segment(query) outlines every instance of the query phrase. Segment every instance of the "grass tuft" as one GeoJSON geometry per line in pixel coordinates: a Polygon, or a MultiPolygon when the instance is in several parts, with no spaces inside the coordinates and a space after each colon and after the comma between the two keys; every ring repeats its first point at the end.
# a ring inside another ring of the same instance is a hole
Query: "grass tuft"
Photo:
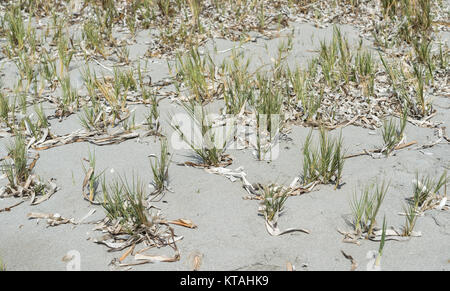
{"type": "Polygon", "coordinates": [[[344,163],[344,151],[342,147],[342,135],[341,133],[337,139],[330,138],[325,129],[321,128],[319,132],[319,146],[314,148],[311,147],[312,137],[312,129],[306,139],[303,150],[303,182],[306,184],[317,181],[324,184],[332,183],[338,186],[341,180],[344,163]]]}

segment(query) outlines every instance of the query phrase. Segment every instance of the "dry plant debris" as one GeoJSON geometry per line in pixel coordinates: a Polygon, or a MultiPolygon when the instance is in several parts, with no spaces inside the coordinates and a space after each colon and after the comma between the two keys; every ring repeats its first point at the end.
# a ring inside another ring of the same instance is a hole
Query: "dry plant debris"
{"type": "Polygon", "coordinates": [[[145,200],[145,196],[143,184],[138,179],[134,179],[130,184],[124,177],[119,180],[116,180],[109,185],[103,182],[102,187],[105,199],[102,205],[108,216],[96,226],[95,230],[101,231],[106,234],[94,240],[96,243],[105,245],[110,249],[107,251],[121,251],[128,248],[130,249],[123,254],[117,265],[121,267],[156,262],[174,262],[180,260],[180,254],[175,242],[182,240],[183,236],[175,236],[173,228],[168,225],[171,224],[177,225],[189,228],[196,228],[196,225],[191,221],[187,219],[181,219],[170,221],[163,218],[160,210],[150,204],[145,200]],[[145,254],[146,251],[153,248],[160,248],[165,246],[170,246],[175,253],[172,257],[145,254]],[[134,254],[135,263],[121,263],[141,242],[145,246],[134,254]]]}

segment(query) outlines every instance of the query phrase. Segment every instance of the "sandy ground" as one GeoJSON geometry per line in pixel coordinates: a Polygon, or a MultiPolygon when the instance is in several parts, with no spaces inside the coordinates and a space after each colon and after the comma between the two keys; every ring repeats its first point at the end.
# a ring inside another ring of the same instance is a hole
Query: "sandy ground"
{"type": "MultiPolygon", "coordinates": [[[[360,246],[344,243],[337,229],[351,230],[346,221],[350,214],[349,200],[360,185],[383,178],[392,182],[378,217],[386,216],[389,225],[401,227],[405,218],[398,215],[406,198],[412,195],[412,183],[416,170],[435,176],[450,168],[450,147],[448,143],[440,143],[431,148],[420,151],[413,146],[396,152],[393,157],[377,159],[365,156],[348,159],[344,167],[342,188],[336,190],[331,186],[319,186],[313,192],[297,197],[290,197],[286,203],[286,210],[279,220],[280,228],[299,227],[310,230],[310,234],[296,232],[276,237],[270,236],[265,229],[263,217],[257,215],[258,201],[242,200],[246,193],[239,181],[233,182],[221,176],[210,174],[203,170],[181,166],[175,164],[193,159],[189,151],[173,150],[173,162],[170,167],[170,183],[173,193],[168,192],[157,205],[167,219],[187,218],[199,225],[197,229],[175,228],[177,234],[185,237],[178,244],[181,254],[180,262],[148,264],[132,268],[138,270],[190,270],[189,255],[196,251],[204,255],[200,270],[285,270],[288,261],[299,270],[350,270],[350,261],[342,256],[341,249],[358,261],[358,270],[365,270],[370,260],[367,253],[378,250],[378,243],[363,240],[360,246]]],[[[29,206],[27,202],[7,212],[0,213],[0,255],[9,270],[66,270],[66,263],[61,260],[71,249],[81,253],[81,270],[108,270],[110,261],[122,254],[108,252],[106,247],[94,243],[91,239],[101,234],[92,230],[93,224],[47,227],[45,221],[27,220],[27,212],[58,213],[65,217],[79,219],[95,207],[97,212],[87,220],[94,221],[105,217],[101,207],[90,205],[80,197],[83,177],[82,158],[88,156],[89,150],[95,150],[98,169],[106,169],[107,180],[120,173],[130,176],[133,172],[147,182],[152,180],[148,155],[159,153],[159,144],[154,136],[127,141],[121,144],[101,147],[85,143],[76,143],[43,151],[34,171],[44,179],[55,178],[60,190],[49,200],[37,206],[29,206]]],[[[388,241],[385,246],[381,267],[385,270],[450,270],[450,212],[433,210],[418,219],[416,227],[423,235],[405,242],[388,241]]],[[[250,150],[232,150],[228,152],[233,158],[232,169],[243,166],[250,182],[275,182],[288,184],[302,172],[302,145],[310,129],[293,125],[286,141],[281,142],[279,158],[270,163],[255,161],[250,150]]],[[[308,24],[291,24],[295,30],[294,47],[289,63],[305,64],[307,59],[314,56],[320,40],[332,38],[332,27],[320,29],[308,24]]],[[[382,140],[379,132],[348,125],[342,131],[345,148],[349,154],[380,147],[382,140]]],[[[246,55],[252,57],[252,66],[270,62],[268,55],[275,55],[281,37],[271,40],[258,39],[243,46],[246,55]]],[[[417,141],[419,145],[431,142],[437,138],[433,129],[421,128],[408,124],[406,131],[407,141],[417,141]]],[[[450,129],[450,98],[438,95],[433,102],[438,114],[431,120],[441,122],[450,129]]],[[[77,116],[73,115],[62,122],[52,120],[51,132],[62,134],[81,128],[77,116]]],[[[155,82],[169,75],[165,60],[154,59],[149,62],[149,74],[155,82]]],[[[166,99],[160,105],[164,131],[170,136],[172,132],[167,123],[167,113],[181,111],[180,107],[166,99]]],[[[148,31],[138,33],[137,43],[130,47],[130,55],[134,60],[144,55],[148,31]]],[[[12,63],[6,62],[3,68],[3,83],[5,88],[17,78],[17,71],[12,63]]],[[[235,47],[238,43],[217,39],[208,42],[202,49],[211,51],[214,46],[220,51],[235,47]]],[[[355,46],[359,40],[357,29],[343,25],[342,30],[355,46]]],[[[81,80],[79,70],[81,63],[71,63],[71,77],[74,84],[81,80]]],[[[147,109],[143,106],[136,106],[136,121],[141,122],[147,109]]],[[[18,199],[0,199],[0,209],[16,203],[18,199]]],[[[154,254],[171,254],[171,248],[153,250],[154,254]]],[[[230,51],[217,54],[214,59],[219,60],[229,56],[230,51]]],[[[2,148],[11,140],[6,135],[0,141],[2,148]]],[[[106,72],[100,66],[92,64],[97,72],[106,72]]],[[[372,50],[370,42],[364,41],[365,46],[372,50]]]]}

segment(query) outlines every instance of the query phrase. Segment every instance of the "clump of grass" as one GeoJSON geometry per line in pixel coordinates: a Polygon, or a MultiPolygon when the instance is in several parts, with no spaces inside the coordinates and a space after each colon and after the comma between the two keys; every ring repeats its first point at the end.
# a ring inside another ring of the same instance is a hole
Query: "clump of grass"
{"type": "Polygon", "coordinates": [[[433,111],[431,99],[426,96],[427,95],[426,86],[428,81],[426,80],[428,75],[426,74],[424,65],[419,63],[414,63],[412,72],[406,71],[404,69],[399,63],[392,65],[385,60],[381,54],[379,54],[380,59],[389,78],[389,80],[392,86],[393,92],[402,106],[409,116],[416,118],[422,118],[430,115],[433,111]],[[409,89],[415,87],[415,91],[409,89]]]}
{"type": "Polygon", "coordinates": [[[416,60],[427,67],[428,71],[428,75],[432,78],[433,73],[435,69],[435,65],[433,60],[433,56],[431,52],[432,46],[432,41],[425,38],[420,39],[422,40],[414,40],[413,43],[414,52],[416,57],[416,60]]]}
{"type": "Polygon", "coordinates": [[[405,236],[410,236],[412,233],[416,223],[418,216],[418,211],[416,205],[412,203],[411,203],[404,206],[403,207],[405,214],[405,224],[403,228],[403,232],[402,235],[405,236]]]}
{"type": "Polygon", "coordinates": [[[96,130],[97,131],[102,132],[106,124],[101,122],[102,121],[103,121],[102,115],[104,115],[105,114],[98,103],[95,103],[91,105],[93,106],[86,106],[88,105],[83,106],[82,110],[82,114],[78,116],[80,123],[82,126],[84,128],[88,131],[96,130]]]}
{"type": "Polygon", "coordinates": [[[88,21],[83,24],[82,37],[85,40],[87,48],[103,56],[104,57],[106,56],[103,38],[100,28],[96,22],[92,20],[91,20],[89,21],[88,21]]]}
{"type": "Polygon", "coordinates": [[[74,50],[69,48],[69,40],[64,36],[63,36],[58,39],[58,54],[60,61],[61,68],[60,69],[60,73],[62,74],[69,71],[69,66],[73,56],[76,52],[74,50]]]}
{"type": "Polygon", "coordinates": [[[58,78],[56,77],[58,76],[57,72],[55,59],[50,57],[49,53],[48,53],[44,48],[40,58],[40,60],[39,73],[42,79],[42,76],[51,87],[52,89],[56,88],[56,82],[58,78]]]}
{"type": "Polygon", "coordinates": [[[7,148],[8,154],[12,161],[4,162],[3,167],[3,171],[7,178],[9,183],[10,188],[15,189],[17,185],[24,183],[28,178],[31,172],[27,164],[27,149],[25,139],[21,134],[17,134],[15,138],[14,143],[7,148]]]}
{"type": "MultiPolygon", "coordinates": [[[[189,89],[189,93],[199,102],[209,101],[214,97],[215,93],[214,85],[216,69],[215,65],[209,55],[202,57],[199,52],[197,47],[192,47],[184,58],[179,54],[177,54],[175,67],[178,78],[179,76],[184,84],[189,89]]],[[[179,84],[176,84],[179,91],[179,84]]]]}
{"type": "Polygon", "coordinates": [[[394,43],[399,41],[397,39],[410,43],[419,37],[426,37],[432,29],[433,13],[431,12],[432,0],[382,0],[383,15],[387,19],[394,23],[386,23],[393,26],[395,22],[398,26],[398,29],[394,38],[393,39],[394,43]],[[394,21],[397,20],[403,20],[399,23],[394,21]]]}
{"type": "Polygon", "coordinates": [[[158,105],[158,101],[155,93],[150,95],[151,102],[150,109],[146,117],[146,123],[148,127],[149,130],[158,132],[160,128],[159,115],[158,105]]]}
{"type": "Polygon", "coordinates": [[[225,138],[219,136],[214,126],[213,121],[202,104],[192,99],[189,102],[183,103],[183,107],[188,114],[192,122],[190,125],[194,128],[186,128],[189,132],[193,132],[194,136],[187,135],[187,132],[183,131],[180,123],[172,118],[171,126],[181,137],[202,161],[205,165],[212,166],[216,166],[220,164],[224,157],[224,153],[228,142],[226,135],[225,138]]]}
{"type": "Polygon", "coordinates": [[[387,155],[391,154],[394,150],[402,141],[404,137],[404,133],[407,121],[407,114],[405,110],[399,123],[395,123],[391,118],[389,121],[385,120],[382,127],[381,132],[383,139],[384,145],[381,151],[387,155]]]}
{"type": "Polygon", "coordinates": [[[99,184],[99,178],[103,175],[104,171],[100,172],[101,173],[96,173],[96,163],[95,150],[92,154],[89,150],[89,158],[87,161],[89,165],[88,169],[84,164],[82,164],[83,170],[85,174],[85,179],[82,190],[84,191],[84,189],[86,186],[88,190],[88,194],[86,198],[91,202],[95,202],[94,201],[97,191],[99,184]]]}
{"type": "Polygon", "coordinates": [[[95,71],[92,73],[90,68],[88,64],[81,70],[81,72],[82,78],[84,82],[86,88],[88,92],[88,94],[91,99],[96,98],[96,83],[97,79],[95,71]]]}
{"type": "Polygon", "coordinates": [[[376,217],[387,193],[389,188],[389,183],[386,184],[384,180],[381,185],[377,183],[376,185],[371,184],[364,187],[362,193],[359,198],[355,193],[352,200],[350,204],[352,209],[353,221],[356,233],[360,234],[366,233],[369,238],[373,233],[374,229],[376,226],[376,217]]]}
{"type": "Polygon", "coordinates": [[[282,212],[284,208],[284,204],[288,197],[289,192],[289,188],[286,189],[280,186],[277,186],[273,184],[268,185],[262,185],[262,206],[260,209],[260,211],[267,221],[272,221],[282,212]]]}
{"type": "MultiPolygon", "coordinates": [[[[267,76],[258,73],[256,77],[257,79],[257,83],[258,91],[254,101],[257,114],[262,115],[269,117],[275,115],[279,116],[278,121],[282,120],[281,115],[282,115],[283,97],[281,90],[277,86],[273,86],[271,79],[267,76]]],[[[272,118],[267,118],[266,128],[264,129],[270,132],[275,132],[279,130],[281,124],[272,124],[272,118]]]]}
{"type": "Polygon", "coordinates": [[[431,209],[436,206],[436,203],[438,203],[442,200],[440,198],[446,197],[446,193],[442,195],[439,195],[439,191],[446,185],[447,181],[447,173],[445,170],[437,180],[429,176],[425,176],[419,177],[419,173],[416,173],[416,179],[413,186],[413,191],[412,203],[415,207],[421,211],[431,209]]]}
{"type": "Polygon", "coordinates": [[[329,137],[328,134],[322,127],[319,132],[319,146],[314,148],[311,147],[312,135],[312,129],[310,132],[305,142],[303,150],[303,181],[306,185],[312,182],[319,182],[325,184],[332,183],[338,186],[341,179],[344,163],[344,151],[342,147],[342,136],[340,133],[339,137],[334,139],[329,137]]]}
{"type": "Polygon", "coordinates": [[[250,60],[244,61],[242,54],[237,54],[234,50],[229,63],[224,63],[224,68],[225,72],[223,81],[224,87],[224,98],[227,114],[238,114],[245,105],[252,105],[254,98],[254,89],[252,85],[252,79],[250,74],[248,71],[250,60]]]}
{"type": "Polygon", "coordinates": [[[65,76],[61,77],[60,76],[59,81],[61,85],[61,98],[60,98],[58,106],[60,111],[60,115],[62,116],[66,116],[70,114],[79,107],[79,97],[78,93],[76,89],[72,87],[69,74],[65,76]]]}
{"type": "Polygon", "coordinates": [[[258,73],[257,72],[256,81],[258,89],[255,95],[254,102],[256,121],[256,152],[258,160],[262,160],[266,159],[266,153],[272,149],[276,137],[281,131],[283,124],[282,108],[283,104],[283,97],[280,88],[277,86],[273,86],[272,80],[268,76],[258,73]]]}
{"type": "Polygon", "coordinates": [[[413,65],[414,73],[415,78],[416,76],[416,99],[414,103],[410,101],[410,107],[417,115],[426,116],[432,112],[432,105],[431,101],[426,98],[425,93],[425,87],[424,70],[423,66],[418,64],[413,65]]]}
{"type": "MultiPolygon", "coordinates": [[[[315,94],[311,89],[311,81],[310,77],[309,72],[302,72],[300,68],[293,71],[289,70],[288,71],[289,80],[296,98],[296,103],[300,102],[302,107],[303,115],[303,119],[307,121],[312,121],[321,105],[322,101],[323,94],[315,94]]],[[[315,62],[311,63],[315,65],[315,62]]]]}
{"type": "Polygon", "coordinates": [[[358,50],[355,59],[353,78],[359,83],[360,82],[364,88],[364,92],[366,96],[374,96],[375,73],[376,67],[375,62],[371,53],[370,52],[358,50]]]}
{"type": "Polygon", "coordinates": [[[280,132],[280,116],[277,114],[271,115],[261,114],[258,112],[256,112],[256,140],[254,145],[255,149],[256,158],[261,161],[264,160],[272,160],[272,150],[275,145],[277,141],[277,137],[280,132]],[[271,153],[268,156],[267,153],[271,153]]]}
{"type": "Polygon", "coordinates": [[[23,50],[26,40],[26,30],[20,10],[20,5],[14,5],[5,15],[3,19],[6,25],[7,29],[7,37],[11,50],[12,48],[15,52],[23,50]]]}
{"type": "Polygon", "coordinates": [[[137,128],[135,120],[135,112],[133,112],[128,115],[128,116],[121,120],[121,124],[124,131],[131,131],[137,128]]]}
{"type": "Polygon", "coordinates": [[[104,201],[102,205],[107,214],[108,218],[120,224],[124,231],[132,235],[141,227],[147,227],[151,226],[151,222],[148,217],[148,212],[144,204],[145,195],[144,184],[137,178],[133,178],[131,184],[124,178],[120,178],[114,181],[109,185],[106,184],[105,179],[103,179],[102,186],[104,198],[104,201]]]}
{"type": "Polygon", "coordinates": [[[169,171],[168,173],[170,162],[171,162],[171,158],[168,151],[168,144],[166,138],[161,138],[160,153],[159,159],[157,158],[154,159],[154,162],[151,162],[151,166],[153,177],[153,181],[152,183],[155,188],[152,194],[162,193],[168,186],[169,171]]]}
{"type": "Polygon", "coordinates": [[[20,87],[22,87],[23,80],[27,80],[27,85],[23,90],[28,91],[36,79],[38,71],[35,68],[35,63],[36,63],[35,59],[28,54],[23,50],[22,50],[18,52],[18,57],[15,62],[15,63],[19,71],[20,77],[21,77],[19,81],[18,82],[20,87]]]}
{"type": "Polygon", "coordinates": [[[10,105],[8,97],[6,96],[1,92],[0,93],[0,121],[5,123],[8,127],[10,123],[9,119],[9,115],[12,110],[13,110],[12,105],[10,105]]]}

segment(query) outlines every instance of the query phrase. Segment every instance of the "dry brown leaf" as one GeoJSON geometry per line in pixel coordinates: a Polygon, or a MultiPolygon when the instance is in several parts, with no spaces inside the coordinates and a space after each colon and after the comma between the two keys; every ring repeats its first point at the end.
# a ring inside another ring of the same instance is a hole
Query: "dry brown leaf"
{"type": "Polygon", "coordinates": [[[176,219],[178,220],[167,221],[168,224],[173,224],[185,227],[194,229],[197,228],[197,224],[196,226],[191,220],[185,219],[176,219]]]}

